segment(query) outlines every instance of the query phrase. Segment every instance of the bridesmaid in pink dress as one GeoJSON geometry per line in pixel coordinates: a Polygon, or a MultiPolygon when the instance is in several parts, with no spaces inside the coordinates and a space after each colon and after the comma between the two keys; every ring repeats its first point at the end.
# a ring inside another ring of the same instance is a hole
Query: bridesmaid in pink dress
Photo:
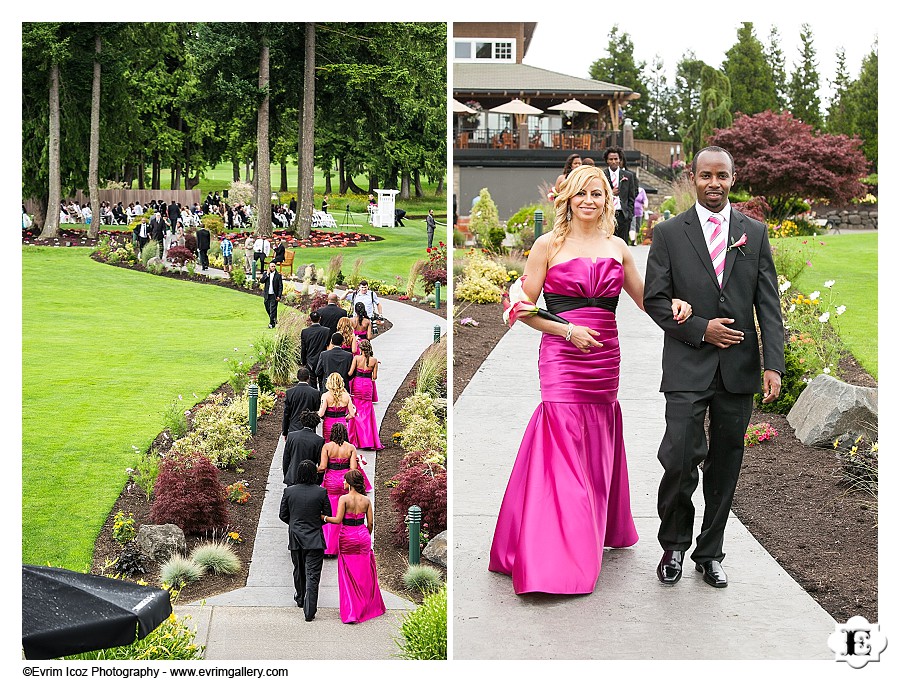
{"type": "MultiPolygon", "coordinates": [[[[318,468],[319,473],[324,472],[324,476],[322,484],[328,494],[332,510],[337,510],[340,497],[344,494],[344,475],[349,471],[358,471],[358,462],[355,448],[347,439],[347,431],[344,424],[336,423],[332,429],[333,440],[325,443],[318,468]]],[[[326,544],[325,555],[332,556],[338,553],[339,526],[327,525],[322,526],[326,544]]]]}
{"type": "MultiPolygon", "coordinates": [[[[490,552],[489,570],[511,575],[515,593],[585,594],[593,591],[599,577],[604,547],[629,547],[639,540],[631,511],[621,411],[617,398],[620,357],[615,311],[622,289],[643,309],[643,283],[630,250],[623,240],[613,235],[615,223],[613,193],[602,169],[585,164],[572,170],[557,189],[555,228],[534,241],[521,282],[527,302],[511,308],[510,321],[520,320],[543,333],[538,361],[541,399],[525,431],[500,510],[490,552]],[[543,291],[548,311],[537,311],[533,303],[543,291]]],[[[673,317],[682,322],[690,316],[690,305],[673,299],[673,317]]]]}
{"type": "MultiPolygon", "coordinates": [[[[373,335],[372,321],[368,316],[365,305],[361,302],[358,302],[355,307],[355,315],[352,319],[353,327],[353,332],[357,339],[358,343],[367,340],[371,342],[373,335]]],[[[372,402],[377,404],[378,400],[377,387],[373,376],[372,385],[372,402]]]]}
{"type": "Polygon", "coordinates": [[[345,317],[338,320],[337,327],[337,332],[343,335],[343,340],[341,348],[355,355],[359,354],[357,338],[353,329],[353,323],[350,318],[345,317]]]}
{"type": "MultiPolygon", "coordinates": [[[[322,395],[322,400],[318,414],[323,418],[322,427],[322,435],[326,442],[334,440],[333,432],[335,426],[340,425],[344,427],[344,438],[355,447],[354,437],[349,436],[355,429],[352,425],[357,415],[357,409],[350,395],[345,388],[343,379],[338,373],[331,373],[326,382],[327,392],[322,395]]],[[[366,490],[371,490],[372,486],[366,474],[362,472],[364,479],[366,490]]],[[[363,460],[363,465],[368,463],[363,460]]]]}
{"type": "Polygon", "coordinates": [[[361,354],[353,358],[349,372],[351,379],[351,392],[357,411],[356,417],[351,421],[350,427],[351,439],[358,448],[377,450],[384,448],[379,438],[378,427],[373,404],[374,383],[377,378],[378,361],[372,354],[372,347],[368,340],[364,339],[360,341],[361,354]]]}
{"type": "Polygon", "coordinates": [[[325,517],[326,524],[336,524],[339,530],[338,577],[340,616],[343,623],[360,623],[384,614],[386,609],[378,583],[376,562],[372,547],[373,515],[371,502],[364,493],[362,476],[359,471],[353,470],[344,474],[344,487],[348,493],[339,498],[336,515],[325,517]]]}

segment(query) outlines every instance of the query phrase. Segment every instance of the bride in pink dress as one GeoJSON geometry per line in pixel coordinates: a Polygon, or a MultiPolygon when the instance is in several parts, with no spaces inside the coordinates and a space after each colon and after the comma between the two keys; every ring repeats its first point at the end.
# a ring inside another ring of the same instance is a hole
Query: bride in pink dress
{"type": "Polygon", "coordinates": [[[386,609],[378,583],[376,563],[372,547],[373,515],[371,502],[365,495],[361,472],[356,469],[345,473],[343,486],[347,493],[339,498],[334,517],[325,517],[326,524],[337,524],[339,529],[338,578],[340,616],[343,623],[360,623],[385,613],[386,609]]]}
{"type": "MultiPolygon", "coordinates": [[[[572,171],[558,189],[554,229],[534,242],[520,283],[526,300],[510,308],[510,324],[517,319],[542,332],[538,366],[542,398],[525,431],[499,513],[490,553],[489,570],[511,575],[515,593],[591,594],[598,580],[604,547],[629,547],[639,540],[631,512],[621,412],[617,399],[620,356],[615,310],[622,289],[643,310],[643,283],[630,250],[623,240],[613,235],[615,224],[614,195],[602,169],[584,164],[572,171]],[[532,304],[543,293],[548,311],[540,311],[532,304]]],[[[675,299],[672,316],[683,322],[690,316],[690,305],[675,299]]]]}

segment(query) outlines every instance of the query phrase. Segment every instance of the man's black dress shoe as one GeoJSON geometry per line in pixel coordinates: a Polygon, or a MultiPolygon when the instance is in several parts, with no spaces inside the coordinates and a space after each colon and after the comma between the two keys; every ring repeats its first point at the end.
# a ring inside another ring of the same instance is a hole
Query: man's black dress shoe
{"type": "Polygon", "coordinates": [[[665,550],[661,560],[657,568],[657,575],[660,581],[664,584],[672,585],[678,582],[682,575],[682,565],[684,556],[684,552],[680,550],[665,550]]]}
{"type": "Polygon", "coordinates": [[[696,564],[696,570],[702,573],[704,582],[714,587],[719,588],[727,587],[727,576],[719,561],[712,560],[696,564]]]}
{"type": "Polygon", "coordinates": [[[315,619],[315,615],[312,616],[304,618],[306,622],[310,622],[314,620],[315,619]]]}

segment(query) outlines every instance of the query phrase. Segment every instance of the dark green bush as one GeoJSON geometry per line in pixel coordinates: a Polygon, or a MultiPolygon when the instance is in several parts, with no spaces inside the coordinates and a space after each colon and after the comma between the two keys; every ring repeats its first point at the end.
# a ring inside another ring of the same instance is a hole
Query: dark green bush
{"type": "Polygon", "coordinates": [[[792,351],[791,344],[787,344],[785,348],[785,373],[782,377],[781,393],[778,399],[771,403],[766,404],[762,403],[763,394],[756,394],[755,399],[756,405],[762,412],[783,414],[787,414],[793,406],[806,385],[803,366],[799,361],[799,356],[792,351]]]}

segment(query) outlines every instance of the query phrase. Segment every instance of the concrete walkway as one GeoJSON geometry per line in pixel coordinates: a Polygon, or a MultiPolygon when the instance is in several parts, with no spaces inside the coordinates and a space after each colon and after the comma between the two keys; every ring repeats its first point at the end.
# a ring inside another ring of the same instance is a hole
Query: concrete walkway
{"type": "MultiPolygon", "coordinates": [[[[352,631],[340,621],[336,559],[325,559],[321,581],[317,615],[313,622],[305,623],[302,610],[294,604],[291,558],[287,548],[287,526],[277,517],[283,489],[281,459],[284,443],[280,441],[272,461],[246,587],[209,598],[200,603],[176,606],[177,615],[191,615],[197,631],[196,643],[206,645],[206,660],[292,660],[329,658],[330,642],[346,641],[352,635],[354,644],[333,651],[343,659],[389,659],[398,651],[393,639],[398,636],[401,618],[416,605],[381,588],[388,611],[384,616],[353,626],[352,631]]],[[[439,325],[443,334],[446,329],[446,319],[415,307],[383,299],[383,314],[393,325],[391,330],[373,338],[373,351],[380,362],[378,384],[379,402],[375,404],[376,419],[381,423],[389,405],[404,379],[421,354],[434,340],[434,326],[439,325]]],[[[366,475],[374,482],[376,459],[374,451],[364,450],[366,475]]]]}
{"type": "MultiPolygon", "coordinates": [[[[836,622],[779,566],[732,513],[726,533],[724,566],[730,580],[726,590],[707,586],[689,562],[680,583],[664,587],[654,573],[662,552],[657,540],[656,494],[662,470],[655,456],[664,430],[664,398],[659,389],[661,374],[662,331],[623,293],[617,313],[622,352],[622,372],[618,397],[622,408],[633,512],[640,539],[633,548],[604,551],[602,570],[594,593],[586,596],[515,595],[510,577],[487,571],[489,552],[498,510],[526,424],[540,400],[536,364],[540,334],[520,323],[506,334],[455,403],[453,454],[453,659],[834,659],[826,641],[836,622]]],[[[634,247],[632,251],[643,273],[649,247],[634,247]]],[[[698,529],[702,517],[703,495],[699,486],[694,499],[698,529]]]]}

